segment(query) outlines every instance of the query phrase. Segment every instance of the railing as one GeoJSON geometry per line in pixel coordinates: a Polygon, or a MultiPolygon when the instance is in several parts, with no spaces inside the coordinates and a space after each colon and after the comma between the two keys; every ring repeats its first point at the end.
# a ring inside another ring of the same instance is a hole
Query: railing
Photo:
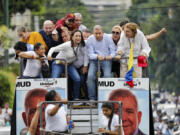
{"type": "MultiPolygon", "coordinates": [[[[72,104],[75,103],[91,103],[91,104],[95,103],[99,104],[97,103],[118,103],[119,107],[119,135],[123,135],[121,134],[122,132],[122,106],[123,106],[122,102],[118,101],[69,101],[66,103],[69,103],[70,107],[70,119],[71,121],[72,109],[72,104]]],[[[42,102],[40,106],[40,135],[43,135],[44,130],[46,132],[43,128],[43,106],[47,105],[45,104],[50,104],[61,103],[61,101],[44,101],[46,102],[42,102]]],[[[93,133],[92,122],[92,107],[90,107],[90,120],[91,132],[87,134],[95,134],[93,133]]],[[[72,134],[70,129],[70,132],[67,134],[71,135],[72,134]]],[[[48,132],[50,132],[49,130],[48,132]]]]}
{"type": "MultiPolygon", "coordinates": [[[[21,58],[20,63],[20,78],[24,77],[23,76],[24,67],[23,60],[25,59],[21,58]]],[[[68,65],[65,59],[54,58],[51,60],[58,60],[66,62],[65,63],[65,74],[67,78],[68,76],[68,70],[67,69],[68,65]]],[[[142,78],[148,77],[148,68],[146,67],[142,67],[142,78]]],[[[100,67],[100,62],[98,59],[98,77],[100,77],[100,72],[101,74],[100,67]]],[[[119,61],[121,65],[121,60],[124,59],[129,59],[129,57],[124,57],[119,60],[113,59],[111,60],[115,61],[119,61]]],[[[139,57],[135,57],[132,59],[136,59],[139,57]]],[[[44,59],[47,60],[47,58],[44,59]]],[[[119,69],[120,71],[120,68],[119,69]]]]}
{"type": "MultiPolygon", "coordinates": [[[[68,74],[67,67],[68,69],[67,65],[68,65],[66,60],[65,59],[53,58],[52,57],[52,61],[55,60],[59,60],[64,62],[65,64],[65,74],[66,78],[68,78],[68,74]]],[[[24,63],[24,58],[21,58],[20,61],[20,79],[23,78],[24,65],[23,61],[24,63]]],[[[44,58],[44,60],[47,60],[47,58],[44,58]]]]}
{"type": "MultiPolygon", "coordinates": [[[[148,77],[148,67],[142,67],[142,78],[144,78],[148,77]]],[[[130,58],[128,57],[123,57],[119,60],[118,60],[114,58],[113,57],[112,61],[119,61],[121,65],[121,60],[124,59],[128,60],[130,58]]],[[[100,66],[100,62],[98,59],[98,77],[100,77],[101,70],[100,66]]],[[[137,60],[138,58],[139,57],[134,57],[132,58],[137,60]]],[[[119,73],[120,73],[120,67],[119,69],[119,73]]],[[[120,76],[121,75],[119,75],[119,76],[120,76]]]]}

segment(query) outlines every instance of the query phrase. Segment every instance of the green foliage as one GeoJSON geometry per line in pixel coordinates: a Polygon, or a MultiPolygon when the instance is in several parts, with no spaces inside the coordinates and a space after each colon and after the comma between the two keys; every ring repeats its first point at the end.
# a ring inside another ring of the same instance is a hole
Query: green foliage
{"type": "Polygon", "coordinates": [[[10,38],[8,34],[9,34],[9,31],[7,27],[3,25],[1,26],[0,27],[0,47],[7,49],[10,47],[11,47],[12,43],[12,39],[10,38]]]}
{"type": "MultiPolygon", "coordinates": [[[[9,0],[9,16],[10,16],[14,13],[21,12],[19,13],[24,13],[26,9],[28,9],[35,12],[36,11],[40,11],[43,6],[43,5],[46,0],[9,0]]],[[[5,1],[7,0],[1,0],[0,3],[0,25],[6,23],[4,22],[5,18],[5,1]]]]}
{"type": "Polygon", "coordinates": [[[6,102],[10,103],[11,107],[12,105],[14,95],[12,90],[11,89],[11,83],[8,78],[7,74],[3,73],[5,72],[0,71],[0,83],[1,81],[0,86],[0,94],[1,92],[0,101],[1,106],[2,105],[6,102]]]}
{"type": "MultiPolygon", "coordinates": [[[[106,9],[106,7],[104,11],[102,11],[100,18],[99,16],[99,20],[98,24],[102,26],[103,26],[104,32],[109,33],[111,33],[112,27],[119,24],[123,19],[124,21],[125,15],[125,11],[121,10],[114,10],[114,8],[110,8],[106,9]]],[[[121,8],[123,8],[122,6],[121,8]]]]}
{"type": "Polygon", "coordinates": [[[11,72],[14,73],[15,76],[19,76],[20,74],[20,64],[18,63],[13,63],[9,65],[7,66],[9,67],[1,68],[0,69],[1,70],[3,70],[7,72],[11,72]]]}
{"type": "Polygon", "coordinates": [[[149,63],[150,73],[154,75],[152,79],[158,84],[159,88],[160,89],[169,90],[173,90],[179,93],[180,93],[179,88],[180,90],[180,67],[179,69],[180,62],[180,58],[179,60],[180,54],[180,29],[179,25],[180,19],[180,8],[178,7],[175,8],[175,5],[180,5],[180,1],[176,0],[172,0],[170,3],[168,0],[149,0],[149,2],[147,3],[142,3],[138,5],[134,5],[131,7],[137,6],[138,7],[137,11],[132,14],[129,12],[133,12],[129,10],[128,14],[130,18],[130,20],[134,20],[139,23],[141,24],[141,28],[144,33],[147,34],[154,33],[158,31],[163,27],[166,27],[167,31],[166,35],[162,35],[157,39],[153,41],[149,42],[150,45],[152,49],[150,58],[149,63]],[[168,12],[169,14],[169,9],[172,9],[172,18],[169,17],[168,12]],[[156,8],[157,7],[164,7],[162,8],[156,8]]]}

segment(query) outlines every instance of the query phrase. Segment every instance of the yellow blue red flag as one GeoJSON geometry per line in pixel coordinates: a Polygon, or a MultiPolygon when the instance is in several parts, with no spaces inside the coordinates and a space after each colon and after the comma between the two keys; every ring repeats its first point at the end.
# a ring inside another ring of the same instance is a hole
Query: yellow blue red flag
{"type": "Polygon", "coordinates": [[[126,83],[131,87],[133,87],[133,74],[134,70],[133,63],[133,43],[131,43],[130,54],[128,64],[128,71],[125,76],[126,83]]]}

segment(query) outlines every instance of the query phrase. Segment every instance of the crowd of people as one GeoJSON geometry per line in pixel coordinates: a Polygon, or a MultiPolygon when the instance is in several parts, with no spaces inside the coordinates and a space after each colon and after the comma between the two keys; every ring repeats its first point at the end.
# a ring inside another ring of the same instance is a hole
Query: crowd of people
{"type": "Polygon", "coordinates": [[[172,92],[161,91],[157,93],[159,94],[153,94],[152,100],[153,116],[154,122],[154,126],[155,134],[160,135],[176,135],[180,134],[180,126],[179,128],[180,122],[180,95],[176,95],[174,94],[176,93],[172,92]]]}
{"type": "MultiPolygon", "coordinates": [[[[72,80],[73,84],[73,93],[71,99],[75,100],[79,100],[81,95],[80,90],[84,84],[88,86],[83,86],[84,88],[85,97],[90,100],[97,100],[96,91],[96,74],[98,70],[98,60],[102,70],[102,74],[101,76],[106,78],[114,76],[121,77],[125,77],[125,75],[128,70],[128,61],[127,57],[129,57],[131,45],[133,44],[133,53],[134,57],[142,56],[146,61],[151,50],[147,40],[152,40],[160,36],[161,34],[166,32],[166,28],[162,28],[159,32],[149,35],[145,36],[138,25],[132,22],[124,21],[119,24],[116,24],[112,29],[112,34],[105,34],[101,25],[95,25],[92,34],[82,23],[82,15],[79,13],[68,13],[65,17],[59,20],[55,23],[50,20],[45,20],[43,24],[43,28],[38,32],[32,32],[29,28],[23,27],[18,28],[18,36],[20,37],[20,41],[17,42],[14,47],[16,54],[16,58],[24,58],[28,59],[24,61],[24,67],[23,78],[57,78],[62,76],[65,69],[65,65],[62,59],[66,60],[68,67],[68,74],[72,80]],[[56,57],[56,60],[52,59],[56,57]]],[[[137,58],[134,61],[135,77],[142,77],[142,66],[139,65],[137,58]]]]}
{"type": "MultiPolygon", "coordinates": [[[[122,21],[120,24],[116,24],[112,29],[111,34],[105,34],[101,25],[94,25],[92,32],[85,26],[82,23],[82,15],[79,13],[67,13],[65,17],[55,22],[46,19],[43,24],[43,28],[38,32],[31,31],[29,28],[23,27],[18,28],[17,32],[20,39],[14,46],[16,54],[16,58],[24,58],[23,64],[24,68],[22,77],[23,79],[38,78],[57,78],[62,77],[65,70],[65,64],[67,64],[68,70],[68,76],[70,77],[72,84],[72,95],[71,99],[77,101],[81,98],[81,89],[83,89],[85,94],[85,98],[90,101],[95,101],[97,98],[96,82],[98,69],[98,62],[102,72],[101,77],[108,78],[115,76],[124,78],[126,73],[128,70],[128,57],[129,57],[131,48],[133,48],[133,53],[134,59],[133,63],[135,72],[135,77],[139,78],[142,77],[142,72],[143,64],[139,64],[138,56],[144,57],[142,62],[147,62],[151,49],[147,40],[152,40],[160,36],[161,34],[166,33],[166,29],[162,28],[159,32],[145,36],[136,23],[126,21],[122,21]]],[[[56,105],[48,105],[45,111],[46,117],[46,121],[51,121],[52,124],[59,114],[66,116],[66,113],[62,107],[61,103],[56,105]]],[[[34,118],[27,115],[28,111],[27,111],[22,115],[25,123],[30,129],[24,131],[35,132],[34,127],[38,127],[37,118],[34,118]],[[31,126],[32,121],[36,123],[31,126]]],[[[138,128],[141,117],[141,113],[136,106],[134,113],[136,117],[131,121],[134,121],[131,132],[138,134],[142,132],[138,128]]],[[[61,99],[55,91],[50,91],[50,93],[46,91],[44,94],[46,95],[44,100],[49,101],[60,101],[61,99]]],[[[66,132],[66,130],[68,118],[61,120],[64,124],[63,132],[66,132]]],[[[112,106],[104,104],[102,108],[106,112],[109,108],[112,112],[112,106]]],[[[46,129],[52,129],[52,126],[46,123],[46,129]]],[[[36,109],[37,117],[39,114],[39,109],[36,109]]],[[[117,129],[115,126],[113,132],[117,133],[117,129]]],[[[127,129],[124,134],[129,134],[127,129]]],[[[111,114],[106,114],[107,117],[111,116],[111,114]]],[[[53,127],[55,131],[57,127],[53,127]]],[[[111,128],[107,128],[108,132],[111,128]]],[[[115,123],[117,121],[115,117],[115,123]]],[[[102,129],[99,129],[100,132],[102,129]]]]}

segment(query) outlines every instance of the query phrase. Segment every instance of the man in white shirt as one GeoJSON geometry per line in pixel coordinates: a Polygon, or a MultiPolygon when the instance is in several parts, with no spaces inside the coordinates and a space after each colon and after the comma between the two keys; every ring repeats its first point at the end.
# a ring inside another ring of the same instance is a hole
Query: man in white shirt
{"type": "Polygon", "coordinates": [[[78,27],[78,28],[82,33],[82,31],[87,29],[87,27],[86,26],[82,24],[82,15],[79,13],[74,13],[75,17],[75,23],[78,27]]]}
{"type": "Polygon", "coordinates": [[[48,105],[45,110],[45,116],[46,124],[46,128],[45,126],[46,131],[52,131],[62,133],[66,133],[68,128],[68,124],[67,126],[69,120],[67,116],[67,114],[63,106],[62,105],[62,104],[67,102],[66,100],[62,100],[60,96],[55,90],[52,90],[50,91],[46,94],[45,99],[47,101],[61,101],[60,103],[54,104],[48,104],[48,105]]]}

